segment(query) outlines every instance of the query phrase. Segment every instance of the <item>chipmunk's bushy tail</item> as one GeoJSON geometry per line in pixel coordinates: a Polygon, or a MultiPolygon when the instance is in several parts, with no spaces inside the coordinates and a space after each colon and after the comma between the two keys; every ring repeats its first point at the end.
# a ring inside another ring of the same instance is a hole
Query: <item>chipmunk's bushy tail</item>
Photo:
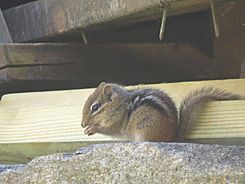
{"type": "Polygon", "coordinates": [[[205,102],[219,100],[236,100],[242,98],[238,95],[226,92],[222,90],[210,87],[206,87],[208,88],[202,88],[192,92],[186,96],[180,105],[179,121],[179,125],[177,137],[177,141],[183,141],[188,134],[189,134],[192,129],[193,123],[195,123],[195,113],[205,102]]]}

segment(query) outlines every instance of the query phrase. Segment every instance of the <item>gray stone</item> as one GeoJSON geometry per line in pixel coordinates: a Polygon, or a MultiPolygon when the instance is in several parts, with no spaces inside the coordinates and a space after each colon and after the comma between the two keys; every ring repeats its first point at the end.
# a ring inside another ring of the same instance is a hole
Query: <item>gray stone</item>
{"type": "Polygon", "coordinates": [[[10,165],[0,164],[0,173],[5,172],[11,170],[18,170],[22,169],[25,165],[24,164],[20,164],[10,165]]]}
{"type": "Polygon", "coordinates": [[[99,183],[138,183],[142,184],[147,183],[189,183],[240,183],[245,184],[245,147],[239,146],[225,146],[213,145],[191,144],[165,143],[120,143],[93,145],[80,149],[77,153],[69,154],[55,154],[36,158],[20,170],[10,170],[0,174],[0,183],[57,183],[61,184],[84,183],[94,184],[99,183]]]}

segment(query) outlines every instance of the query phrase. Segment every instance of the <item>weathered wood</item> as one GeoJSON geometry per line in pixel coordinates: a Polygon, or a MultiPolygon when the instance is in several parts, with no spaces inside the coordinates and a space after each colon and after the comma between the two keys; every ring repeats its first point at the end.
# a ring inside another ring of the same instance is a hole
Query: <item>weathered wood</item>
{"type": "Polygon", "coordinates": [[[87,45],[75,44],[54,44],[42,43],[40,44],[4,44],[0,45],[0,52],[5,55],[5,61],[1,61],[0,68],[7,67],[37,65],[53,65],[57,64],[80,63],[91,63],[95,65],[101,64],[108,60],[113,60],[109,62],[126,62],[126,58],[136,62],[139,60],[147,62],[163,62],[177,64],[184,67],[187,63],[200,71],[208,71],[212,70],[212,61],[200,51],[187,44],[170,43],[166,44],[102,44],[91,44],[87,45]]]}
{"type": "Polygon", "coordinates": [[[243,11],[245,7],[245,1],[241,1],[241,0],[238,2],[241,4],[238,4],[239,8],[239,16],[238,14],[240,23],[239,29],[239,33],[241,38],[240,37],[240,42],[239,42],[240,44],[239,51],[240,53],[238,54],[241,54],[242,60],[243,63],[245,60],[245,54],[244,50],[245,46],[245,11],[243,11]]]}
{"type": "Polygon", "coordinates": [[[33,1],[37,1],[35,0],[14,0],[8,1],[4,0],[0,0],[0,6],[2,10],[5,10],[19,5],[27,3],[33,1]]]}
{"type": "Polygon", "coordinates": [[[35,40],[39,40],[44,38],[82,29],[99,29],[103,28],[112,29],[116,27],[131,23],[153,19],[160,16],[164,7],[168,7],[168,15],[174,15],[182,13],[197,11],[210,8],[209,4],[209,0],[160,0],[139,0],[135,1],[127,0],[117,0],[107,1],[95,0],[91,1],[85,0],[55,0],[51,1],[47,0],[42,0],[7,10],[4,13],[8,25],[13,38],[14,42],[26,42],[35,40]]]}
{"type": "MultiPolygon", "coordinates": [[[[26,162],[36,156],[56,152],[73,151],[81,146],[97,142],[107,142],[116,140],[108,137],[97,134],[89,137],[83,134],[83,130],[80,125],[82,116],[82,108],[87,98],[92,93],[93,89],[45,92],[14,94],[4,95],[0,103],[0,163],[7,163],[16,162],[21,163],[26,162]]],[[[198,116],[198,120],[190,137],[191,142],[215,143],[228,144],[244,144],[245,136],[245,100],[234,101],[212,102],[205,105],[201,110],[198,116]]],[[[212,86],[226,90],[237,94],[244,95],[245,87],[245,79],[239,79],[235,80],[224,80],[212,81],[190,82],[148,85],[149,86],[164,90],[170,95],[177,104],[191,91],[204,86],[212,86]]],[[[131,86],[131,88],[137,88],[143,86],[131,86]]]]}
{"type": "Polygon", "coordinates": [[[241,66],[241,71],[240,76],[241,78],[245,78],[245,58],[241,66]]]}
{"type": "Polygon", "coordinates": [[[244,48],[245,46],[245,28],[244,24],[245,16],[244,10],[245,6],[245,0],[237,0],[235,1],[221,2],[216,8],[217,10],[216,15],[217,13],[217,18],[220,30],[220,35],[218,39],[214,39],[214,57],[216,68],[218,69],[220,77],[225,78],[239,77],[241,64],[243,59],[245,56],[244,48]]]}
{"type": "Polygon", "coordinates": [[[48,81],[81,81],[81,83],[90,84],[90,86],[98,84],[101,80],[117,82],[125,84],[130,84],[166,81],[174,81],[207,78],[215,78],[215,71],[212,66],[212,62],[208,57],[198,50],[187,45],[177,44],[91,44],[87,45],[71,44],[5,44],[0,46],[0,55],[1,59],[0,68],[0,77],[2,84],[6,83],[10,84],[19,82],[28,85],[27,81],[45,82],[48,81]]]}
{"type": "Polygon", "coordinates": [[[3,16],[1,9],[0,10],[0,43],[11,43],[12,41],[11,35],[10,34],[6,23],[3,16]]]}

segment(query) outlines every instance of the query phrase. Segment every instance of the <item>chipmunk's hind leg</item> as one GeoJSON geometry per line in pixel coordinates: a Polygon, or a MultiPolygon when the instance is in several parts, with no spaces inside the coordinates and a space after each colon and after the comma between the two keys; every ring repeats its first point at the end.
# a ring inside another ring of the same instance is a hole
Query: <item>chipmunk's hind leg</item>
{"type": "Polygon", "coordinates": [[[135,141],[145,141],[162,142],[171,142],[175,141],[176,133],[176,128],[167,120],[166,122],[167,126],[163,124],[159,126],[151,127],[147,127],[143,129],[137,129],[137,131],[135,131],[135,135],[134,137],[135,141]]]}
{"type": "Polygon", "coordinates": [[[167,142],[174,141],[174,140],[176,136],[176,130],[177,128],[175,120],[172,119],[165,114],[153,108],[149,110],[150,107],[141,106],[132,114],[132,118],[130,124],[133,125],[132,130],[134,141],[146,141],[163,142],[167,142]]]}

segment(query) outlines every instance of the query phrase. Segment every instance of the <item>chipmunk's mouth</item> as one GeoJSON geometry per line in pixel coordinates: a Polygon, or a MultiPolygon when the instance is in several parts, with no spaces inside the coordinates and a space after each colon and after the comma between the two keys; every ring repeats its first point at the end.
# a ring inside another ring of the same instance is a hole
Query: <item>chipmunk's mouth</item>
{"type": "Polygon", "coordinates": [[[82,122],[81,125],[82,128],[85,128],[89,126],[99,126],[99,124],[87,123],[82,122]]]}

